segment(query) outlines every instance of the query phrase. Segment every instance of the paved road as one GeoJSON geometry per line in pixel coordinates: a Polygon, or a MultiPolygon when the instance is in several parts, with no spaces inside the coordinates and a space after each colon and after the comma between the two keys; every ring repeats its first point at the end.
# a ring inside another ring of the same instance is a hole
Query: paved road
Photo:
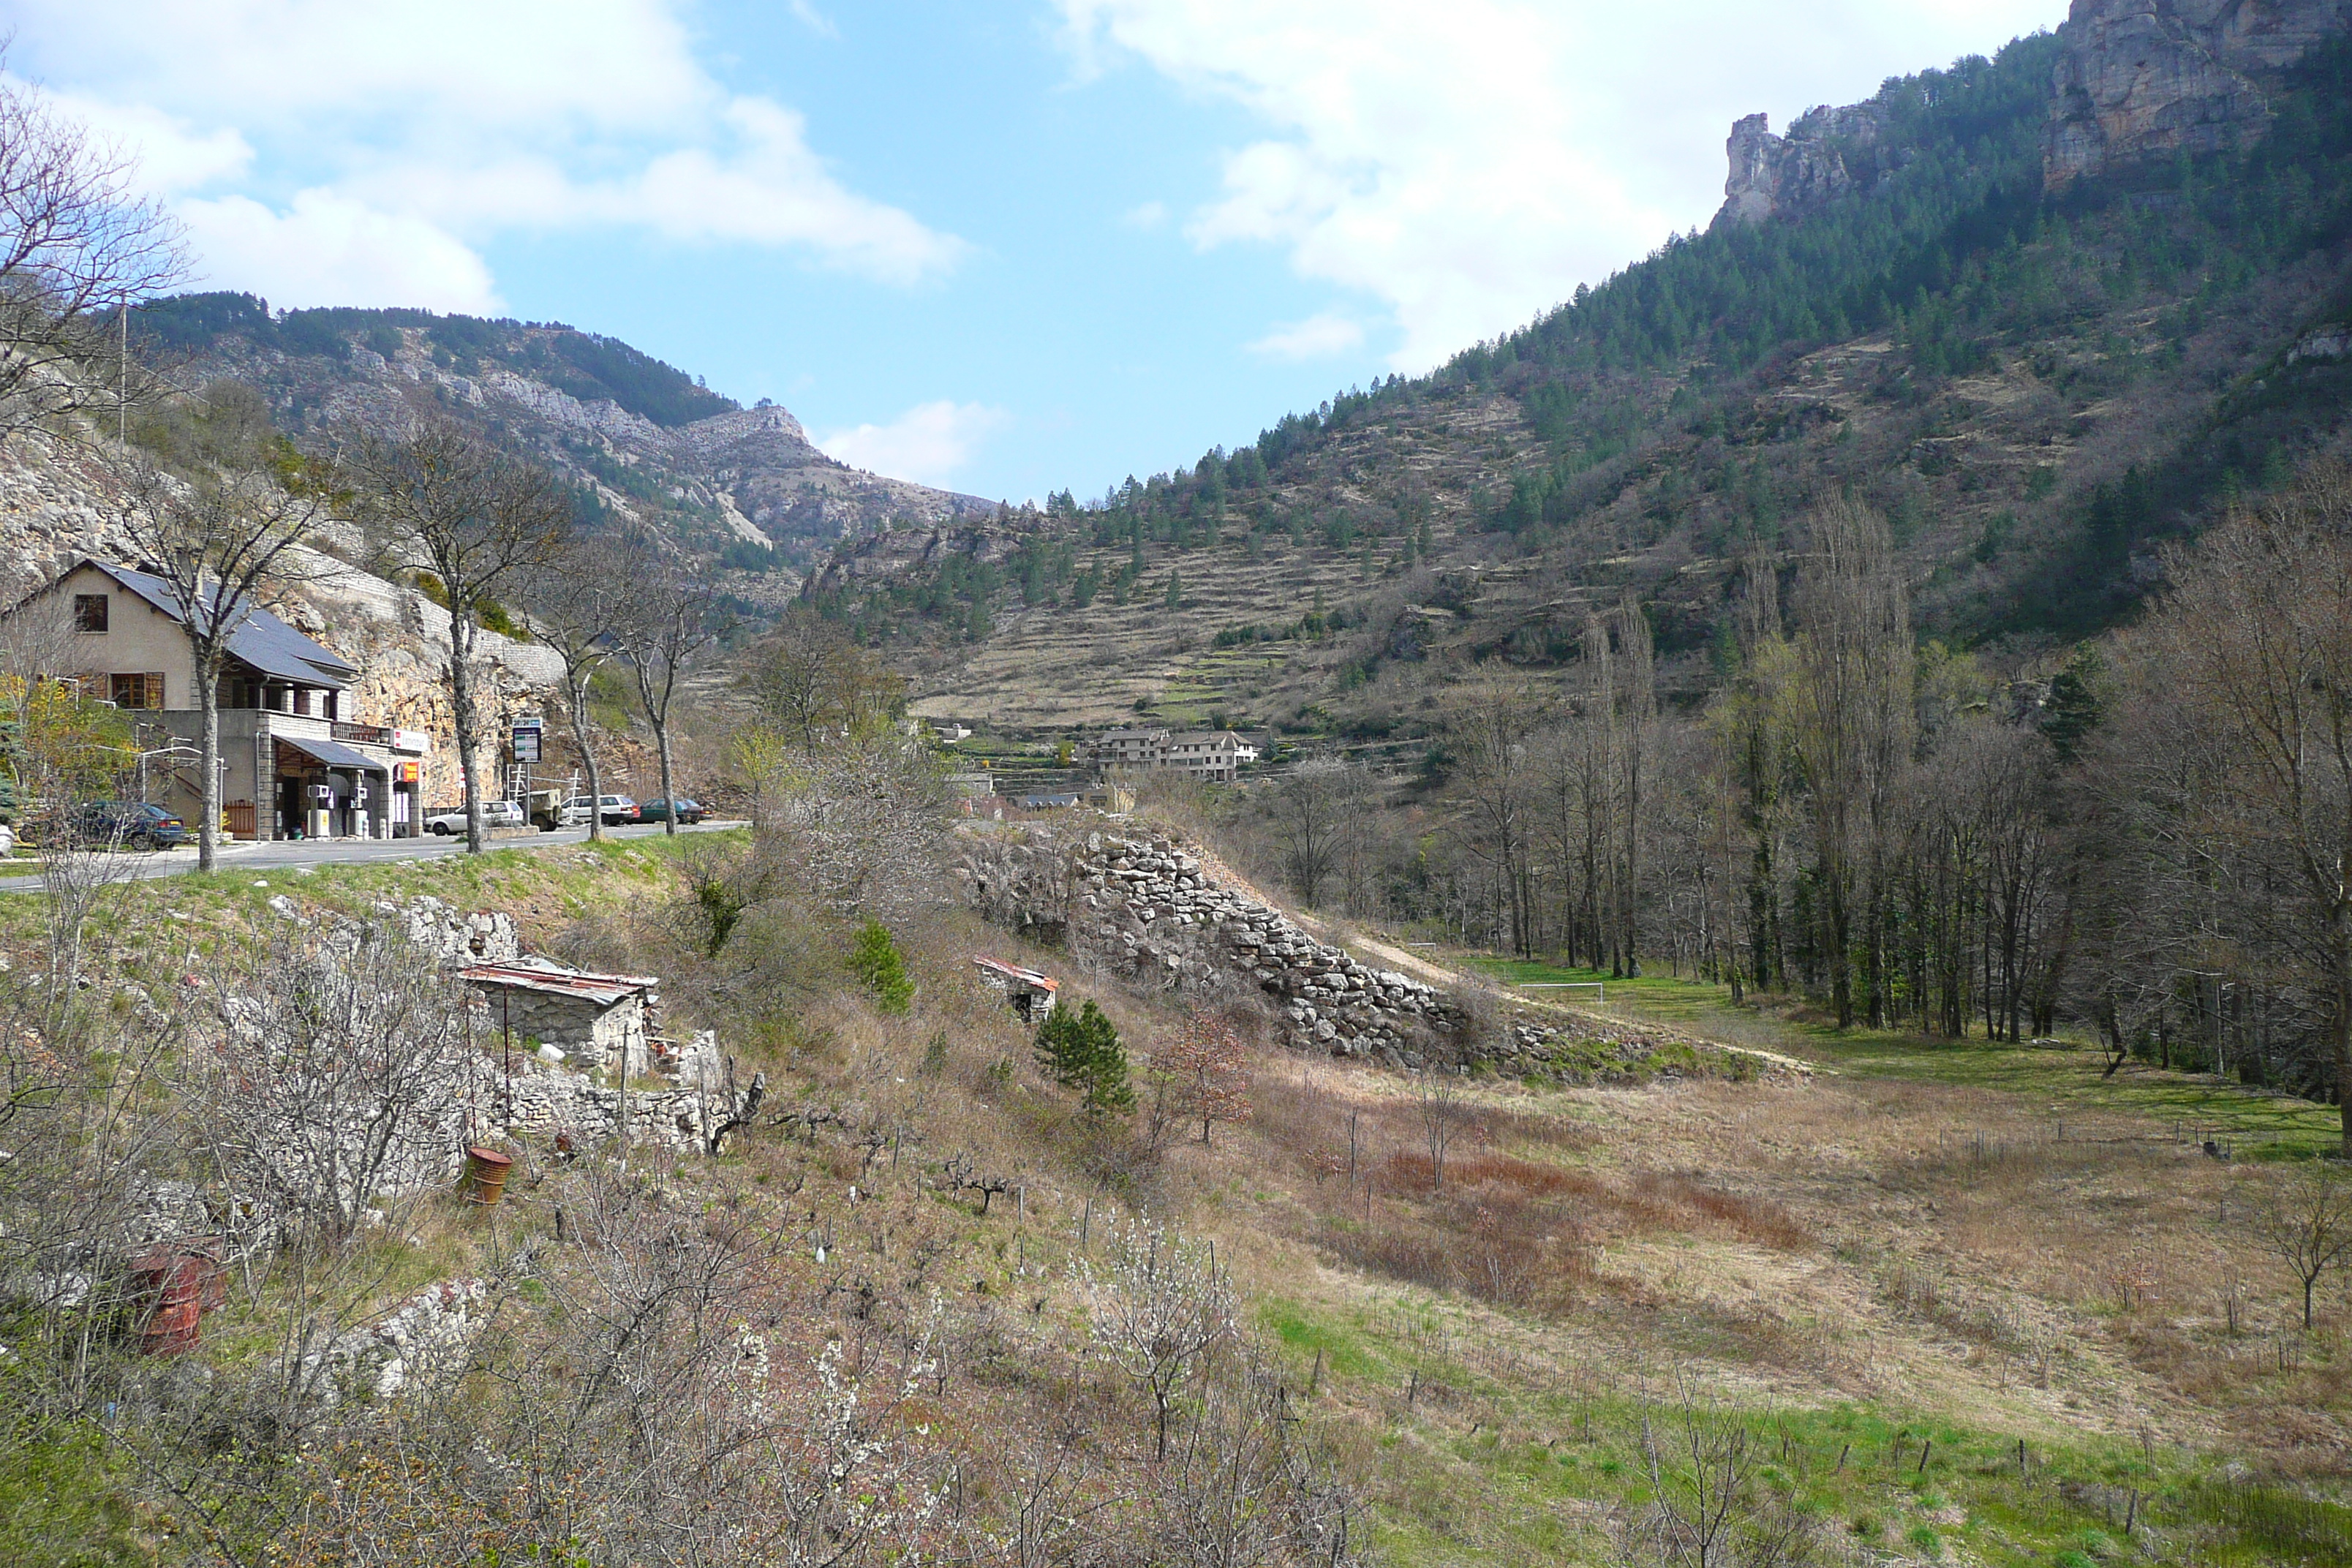
{"type": "MultiPolygon", "coordinates": [[[[315,840],[237,843],[222,847],[217,867],[222,872],[267,871],[325,863],[374,863],[430,858],[465,851],[463,836],[426,836],[421,838],[382,840],[315,840]]],[[[192,847],[159,851],[123,851],[112,857],[127,878],[145,879],[185,873],[195,868],[196,850],[192,847]]],[[[587,831],[583,826],[550,833],[533,833],[490,840],[491,848],[541,849],[586,842],[587,831]]],[[[605,828],[608,837],[625,839],[662,834],[664,826],[655,824],[605,828]]],[[[0,879],[0,892],[38,892],[43,887],[38,875],[0,879]]],[[[713,821],[679,828],[682,833],[707,832],[744,826],[739,822],[713,821]]]]}

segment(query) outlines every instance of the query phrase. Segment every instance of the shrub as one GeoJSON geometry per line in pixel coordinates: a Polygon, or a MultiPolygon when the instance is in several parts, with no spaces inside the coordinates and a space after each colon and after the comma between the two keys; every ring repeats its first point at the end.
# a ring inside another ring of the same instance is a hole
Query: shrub
{"type": "Polygon", "coordinates": [[[857,933],[850,963],[853,973],[876,999],[878,1010],[890,1016],[908,1013],[915,987],[889,930],[879,921],[868,921],[857,933]]]}
{"type": "Polygon", "coordinates": [[[1056,1082],[1080,1094],[1083,1108],[1091,1115],[1126,1114],[1134,1105],[1127,1056],[1112,1024],[1090,999],[1076,1014],[1057,1007],[1039,1031],[1034,1054],[1040,1069],[1056,1082]]]}

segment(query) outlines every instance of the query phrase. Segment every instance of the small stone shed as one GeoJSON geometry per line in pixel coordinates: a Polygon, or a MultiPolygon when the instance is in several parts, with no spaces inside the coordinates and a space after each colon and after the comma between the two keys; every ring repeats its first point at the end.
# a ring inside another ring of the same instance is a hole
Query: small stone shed
{"type": "Polygon", "coordinates": [[[975,955],[972,961],[984,983],[1006,994],[1015,1011],[1031,1024],[1042,1024],[1054,1011],[1059,982],[1045,974],[985,955],[975,955]]]}
{"type": "Polygon", "coordinates": [[[519,1049],[526,1040],[559,1047],[577,1068],[591,1069],[624,1063],[630,1073],[643,1073],[651,1065],[655,977],[595,973],[569,968],[537,958],[522,957],[513,961],[473,965],[462,970],[462,977],[487,1004],[488,1028],[511,1033],[519,1049]]]}

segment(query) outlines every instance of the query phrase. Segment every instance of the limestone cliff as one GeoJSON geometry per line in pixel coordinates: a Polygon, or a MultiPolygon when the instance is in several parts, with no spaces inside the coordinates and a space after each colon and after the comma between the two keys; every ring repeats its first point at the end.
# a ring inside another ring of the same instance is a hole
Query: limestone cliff
{"type": "Polygon", "coordinates": [[[1768,115],[1758,113],[1736,121],[1727,146],[1730,168],[1725,189],[1727,198],[1713,223],[1717,226],[1804,216],[1850,191],[1869,189],[1892,166],[1880,138],[1880,118],[1875,106],[1867,102],[1841,108],[1817,107],[1792,122],[1785,137],[1772,134],[1768,115]]]}
{"type": "Polygon", "coordinates": [[[2272,115],[2271,94],[2276,74],[2298,62],[2312,47],[2352,26],[2352,0],[2074,0],[2061,36],[2065,47],[2054,74],[2053,110],[2044,142],[2044,180],[2051,189],[2150,159],[2240,147],[2263,134],[2272,115]]]}

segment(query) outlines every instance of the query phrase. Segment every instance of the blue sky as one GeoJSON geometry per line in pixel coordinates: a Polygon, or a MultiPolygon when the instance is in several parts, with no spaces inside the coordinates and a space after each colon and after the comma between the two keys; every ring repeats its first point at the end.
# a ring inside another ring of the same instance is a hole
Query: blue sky
{"type": "Polygon", "coordinates": [[[1731,119],[1864,97],[1886,76],[1942,63],[2061,19],[2061,0],[1811,0],[1594,5],[1580,0],[11,0],[16,36],[6,67],[139,156],[141,178],[186,222],[203,285],[257,291],[277,305],[407,305],[563,321],[626,339],[745,402],[775,398],[835,455],[877,470],[1015,500],[1067,486],[1083,495],[1253,437],[1282,414],[1504,331],[1713,214],[1731,119]]]}

